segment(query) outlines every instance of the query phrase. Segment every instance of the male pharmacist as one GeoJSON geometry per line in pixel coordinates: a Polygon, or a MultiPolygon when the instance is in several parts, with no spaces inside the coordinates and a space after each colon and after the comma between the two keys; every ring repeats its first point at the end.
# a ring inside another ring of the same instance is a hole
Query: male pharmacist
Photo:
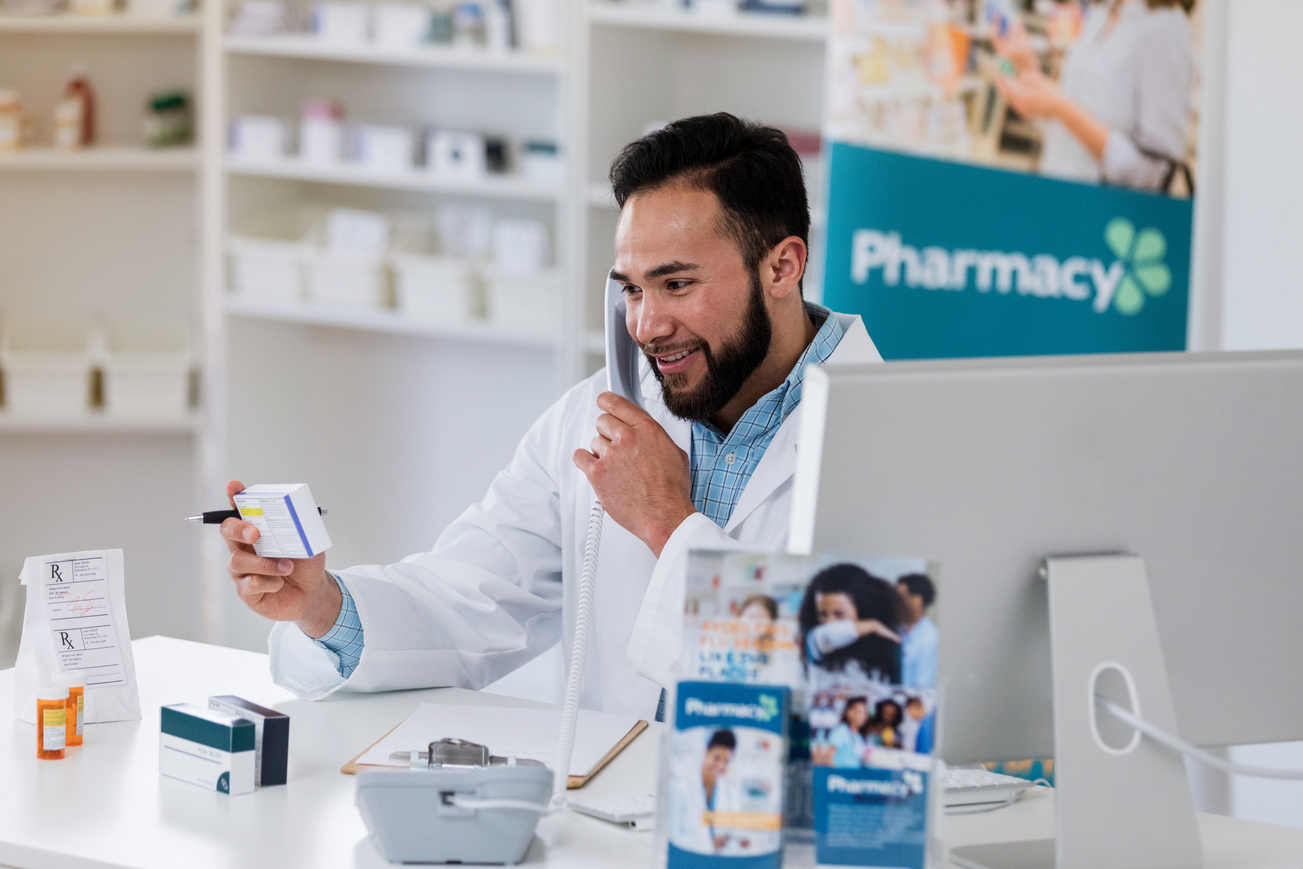
{"type": "Polygon", "coordinates": [[[343,687],[363,691],[454,685],[477,688],[498,679],[561,640],[569,658],[590,511],[596,498],[605,507],[588,662],[581,703],[586,708],[654,716],[672,678],[681,629],[684,566],[689,548],[745,545],[776,549],[786,544],[803,375],[809,364],[876,361],[880,358],[861,321],[803,302],[801,284],[807,261],[809,214],[800,161],[781,132],[720,114],[681,120],[627,145],[609,173],[620,212],[614,276],[623,287],[628,329],[640,349],[641,406],[606,391],[605,371],[573,387],[534,424],[484,498],[443,531],[432,550],[386,566],[362,566],[327,573],[323,556],[298,561],[261,559],[253,553],[254,527],[231,518],[220,529],[231,552],[228,569],[242,601],[277,623],[269,639],[274,679],[305,698],[321,698],[343,687]]]}

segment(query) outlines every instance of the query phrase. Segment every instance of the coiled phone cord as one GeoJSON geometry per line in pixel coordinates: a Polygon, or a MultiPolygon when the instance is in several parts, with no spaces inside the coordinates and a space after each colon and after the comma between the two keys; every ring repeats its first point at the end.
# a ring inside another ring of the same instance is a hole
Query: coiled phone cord
{"type": "Polygon", "coordinates": [[[575,629],[563,708],[562,723],[556,756],[555,774],[552,801],[553,809],[565,805],[569,777],[568,773],[575,739],[580,692],[583,684],[591,628],[597,564],[605,512],[600,501],[595,501],[591,510],[580,586],[575,629]]]}

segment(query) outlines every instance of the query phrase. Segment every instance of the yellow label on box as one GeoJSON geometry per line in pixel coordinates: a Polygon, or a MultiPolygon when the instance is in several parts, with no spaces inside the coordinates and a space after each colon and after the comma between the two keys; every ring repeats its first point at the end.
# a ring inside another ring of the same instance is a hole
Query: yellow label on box
{"type": "Polygon", "coordinates": [[[242,508],[240,511],[241,515],[245,517],[256,516],[264,516],[264,511],[260,508],[242,508]]]}

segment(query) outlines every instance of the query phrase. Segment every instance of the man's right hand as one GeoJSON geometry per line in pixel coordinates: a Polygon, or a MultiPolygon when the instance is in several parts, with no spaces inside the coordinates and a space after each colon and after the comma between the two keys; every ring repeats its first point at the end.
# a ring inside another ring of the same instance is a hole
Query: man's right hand
{"type": "MultiPolygon", "coordinates": [[[[237,594],[253,611],[266,618],[277,621],[294,621],[309,637],[318,638],[329,632],[337,620],[342,604],[342,596],[335,581],[324,569],[325,552],[308,559],[270,559],[257,556],[253,545],[259,535],[258,529],[250,523],[232,518],[224,521],[219,528],[230,552],[227,569],[235,584],[237,594]]],[[[240,481],[230,481],[227,486],[228,498],[234,508],[234,496],[246,488],[240,481]]]]}

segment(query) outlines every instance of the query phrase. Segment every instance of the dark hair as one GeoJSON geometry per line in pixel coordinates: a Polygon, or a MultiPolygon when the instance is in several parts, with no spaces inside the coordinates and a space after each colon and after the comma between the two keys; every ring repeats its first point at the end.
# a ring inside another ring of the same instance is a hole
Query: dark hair
{"type": "Polygon", "coordinates": [[[735,734],[731,730],[725,729],[719,729],[711,736],[706,748],[707,751],[716,747],[723,747],[731,751],[735,751],[737,742],[735,734]]]}
{"type": "Polygon", "coordinates": [[[1178,6],[1187,14],[1191,14],[1196,3],[1196,0],[1147,0],[1147,5],[1149,9],[1157,9],[1169,7],[1178,6]]]}
{"type": "Polygon", "coordinates": [[[752,604],[759,604],[764,608],[772,620],[777,620],[779,613],[777,602],[771,597],[763,594],[753,594],[744,599],[738,609],[739,614],[752,604]]]}
{"type": "Polygon", "coordinates": [[[867,699],[864,695],[847,698],[841,717],[841,722],[850,726],[847,716],[849,709],[855,704],[861,704],[865,706],[866,712],[866,723],[858,729],[863,736],[870,722],[870,716],[867,715],[868,708],[867,703],[867,699]]]}
{"type": "Polygon", "coordinates": [[[878,702],[874,710],[873,723],[881,725],[897,726],[903,721],[903,710],[900,704],[893,699],[888,698],[878,702]],[[894,719],[890,722],[885,721],[883,713],[887,707],[894,707],[896,714],[894,719]]]}
{"type": "Polygon", "coordinates": [[[723,220],[720,233],[737,243],[747,270],[754,274],[761,260],[784,239],[796,235],[809,247],[810,217],[801,161],[782,131],[721,112],[677,120],[626,145],[613,162],[609,176],[615,200],[621,209],[631,195],[677,183],[714,193],[720,203],[723,220]]]}
{"type": "Polygon", "coordinates": [[[915,573],[902,576],[897,580],[897,585],[904,585],[910,594],[922,597],[925,608],[931,606],[936,596],[935,586],[927,575],[915,573]]]}
{"type": "MultiPolygon", "coordinates": [[[[801,651],[803,659],[808,663],[808,647],[805,639],[818,624],[816,594],[844,593],[853,601],[858,619],[876,619],[889,629],[901,624],[902,599],[893,585],[870,574],[858,565],[846,563],[831,566],[818,573],[809,584],[798,615],[802,638],[801,651]]],[[[876,633],[860,637],[846,647],[829,652],[819,664],[824,669],[831,672],[843,671],[849,661],[856,660],[860,662],[869,677],[875,676],[892,684],[899,684],[901,672],[901,645],[876,633]]]]}

